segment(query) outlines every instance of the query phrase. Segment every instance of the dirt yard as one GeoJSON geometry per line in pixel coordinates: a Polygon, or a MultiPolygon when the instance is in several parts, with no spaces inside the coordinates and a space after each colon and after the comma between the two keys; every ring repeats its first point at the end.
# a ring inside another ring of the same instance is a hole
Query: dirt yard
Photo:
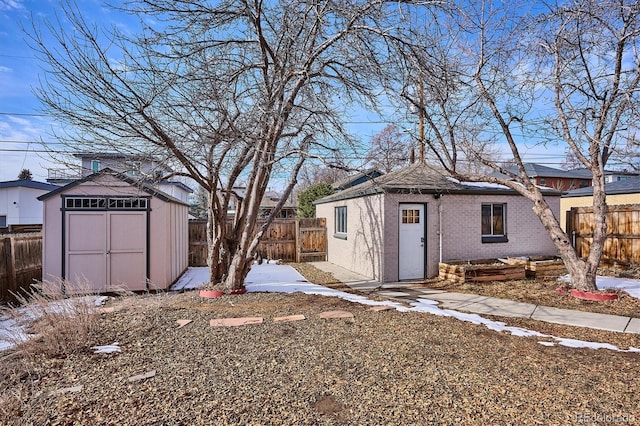
{"type": "MultiPolygon", "coordinates": [[[[107,312],[100,313],[83,346],[66,353],[38,353],[36,341],[19,351],[0,353],[0,423],[10,425],[50,424],[55,425],[219,425],[474,424],[571,424],[590,419],[614,419],[632,424],[640,422],[640,354],[539,345],[539,339],[516,337],[452,319],[425,314],[392,311],[374,312],[364,306],[333,298],[300,294],[250,294],[203,300],[194,292],[150,296],[130,296],[109,302],[107,312]],[[210,319],[261,315],[265,323],[227,328],[209,327],[210,319]],[[353,313],[353,319],[319,319],[320,312],[338,309],[353,313]],[[96,354],[88,348],[118,342],[121,353],[96,354]],[[275,323],[273,317],[304,314],[304,321],[275,323]],[[182,319],[194,320],[180,329],[176,321],[182,319]],[[151,377],[133,382],[128,379],[148,373],[151,377]]],[[[637,336],[617,336],[617,343],[640,344],[637,336]]],[[[558,333],[571,328],[557,326],[554,331],[558,333]]]]}

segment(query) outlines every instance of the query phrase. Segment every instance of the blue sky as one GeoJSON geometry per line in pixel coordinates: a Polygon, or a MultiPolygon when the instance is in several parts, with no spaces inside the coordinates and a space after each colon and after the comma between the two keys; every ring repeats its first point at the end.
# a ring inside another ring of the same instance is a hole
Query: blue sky
{"type": "MultiPolygon", "coordinates": [[[[31,89],[38,84],[38,76],[41,66],[34,53],[28,46],[22,26],[28,27],[32,16],[37,19],[45,17],[53,19],[59,2],[47,0],[0,0],[0,181],[16,179],[21,169],[26,168],[31,170],[34,180],[45,181],[47,176],[47,169],[57,167],[43,150],[38,141],[56,142],[51,140],[50,129],[57,124],[41,113],[39,103],[31,89]]],[[[98,1],[80,0],[83,8],[94,17],[106,14],[98,1]]]]}
{"type": "MultiPolygon", "coordinates": [[[[49,134],[57,124],[41,113],[39,104],[31,89],[38,85],[38,77],[41,65],[28,45],[21,26],[29,27],[32,16],[36,19],[55,19],[55,12],[58,7],[58,0],[0,0],[0,181],[15,180],[22,168],[30,169],[35,180],[45,181],[47,177],[47,169],[63,167],[54,163],[39,143],[42,140],[48,142],[50,148],[56,148],[55,142],[49,134]]],[[[358,135],[363,143],[367,143],[371,137],[383,129],[387,123],[375,114],[356,110],[349,119],[353,121],[349,126],[352,132],[358,135]]],[[[106,25],[126,25],[127,17],[102,7],[103,0],[78,0],[78,4],[89,21],[94,21],[106,25]]],[[[557,165],[563,158],[562,150],[552,150],[538,146],[533,146],[523,150],[525,159],[550,165],[557,165]]],[[[406,123],[397,123],[401,129],[409,130],[415,134],[417,124],[406,123]]]]}

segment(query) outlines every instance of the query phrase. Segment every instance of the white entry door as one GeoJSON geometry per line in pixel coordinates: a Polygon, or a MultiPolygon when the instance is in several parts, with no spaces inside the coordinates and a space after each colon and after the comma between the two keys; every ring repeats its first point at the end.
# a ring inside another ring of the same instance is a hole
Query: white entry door
{"type": "Polygon", "coordinates": [[[426,222],[425,207],[423,204],[399,204],[399,280],[414,279],[422,279],[425,275],[425,226],[426,222]]]}

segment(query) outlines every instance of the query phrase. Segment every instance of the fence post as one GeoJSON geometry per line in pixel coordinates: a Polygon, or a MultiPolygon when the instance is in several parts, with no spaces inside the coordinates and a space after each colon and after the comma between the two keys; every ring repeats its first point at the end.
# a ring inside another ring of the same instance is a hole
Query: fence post
{"type": "Polygon", "coordinates": [[[7,273],[7,286],[4,292],[3,297],[8,297],[11,292],[17,292],[17,279],[15,259],[14,241],[14,237],[4,238],[5,261],[7,273]]]}
{"type": "Polygon", "coordinates": [[[301,254],[301,249],[300,228],[300,222],[299,218],[295,218],[295,260],[298,264],[300,262],[301,254]]]}

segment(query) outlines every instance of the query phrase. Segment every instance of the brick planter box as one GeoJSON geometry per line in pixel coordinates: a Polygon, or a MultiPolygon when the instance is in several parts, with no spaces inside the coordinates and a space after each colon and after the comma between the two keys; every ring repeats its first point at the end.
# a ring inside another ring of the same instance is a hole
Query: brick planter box
{"type": "Polygon", "coordinates": [[[474,282],[497,281],[525,278],[525,266],[522,264],[509,264],[497,259],[483,259],[479,260],[455,261],[439,262],[439,279],[448,280],[459,282],[474,282]]]}

